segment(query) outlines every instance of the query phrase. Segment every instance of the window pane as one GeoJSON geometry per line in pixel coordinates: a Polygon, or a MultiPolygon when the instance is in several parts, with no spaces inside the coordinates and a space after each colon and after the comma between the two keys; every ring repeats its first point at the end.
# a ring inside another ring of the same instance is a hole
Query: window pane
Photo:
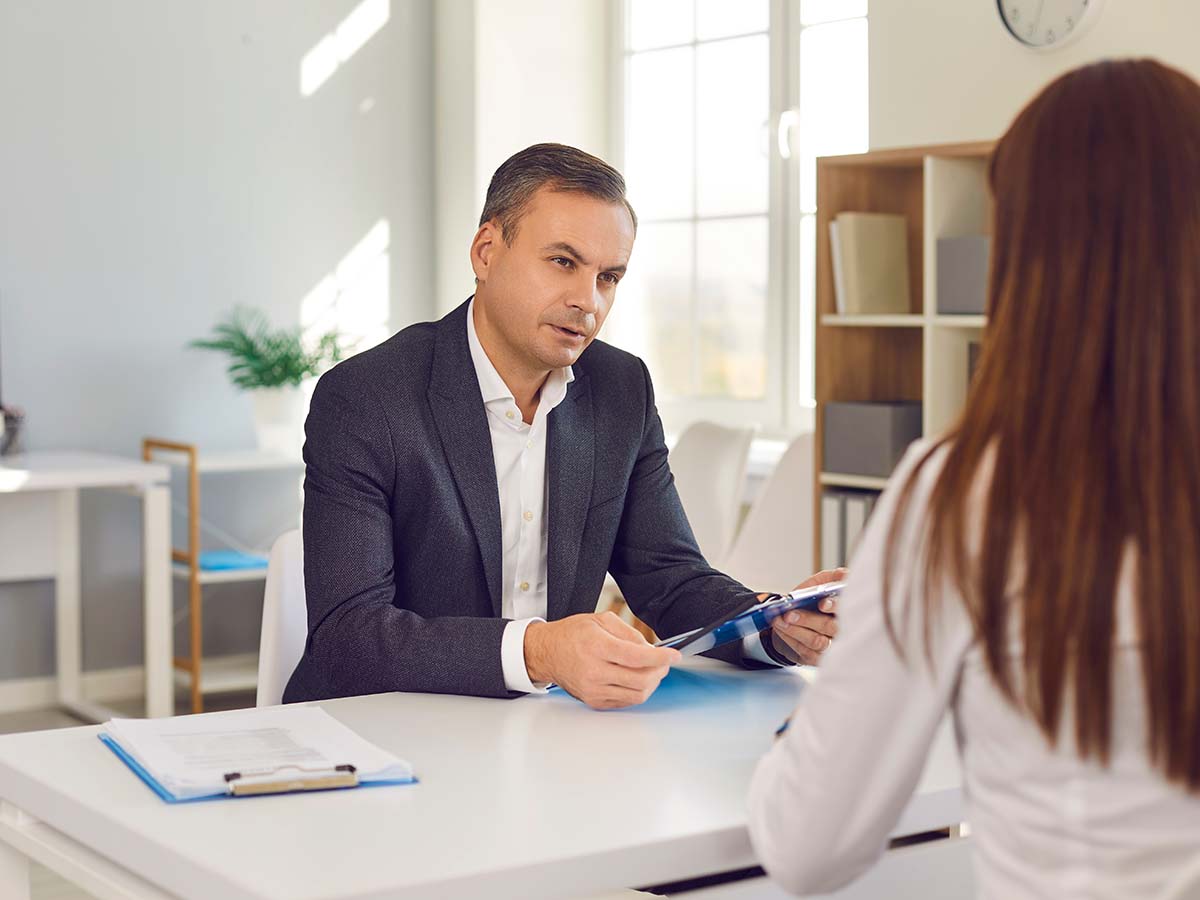
{"type": "Polygon", "coordinates": [[[868,12],[868,0],[801,0],[801,24],[806,26],[845,19],[866,16],[868,12]]]}
{"type": "Polygon", "coordinates": [[[769,5],[767,0],[698,0],[696,11],[696,39],[703,40],[748,34],[767,30],[769,25],[769,5]]]}
{"type": "Polygon", "coordinates": [[[604,327],[603,339],[644,358],[660,399],[692,395],[692,304],[693,226],[689,223],[646,223],[639,227],[628,273],[619,286],[616,300],[604,327]]]}
{"type": "Polygon", "coordinates": [[[693,109],[694,97],[693,48],[686,48],[633,54],[629,60],[627,92],[627,131],[625,172],[630,200],[641,219],[689,217],[693,214],[694,142],[693,109]]]}
{"type": "Polygon", "coordinates": [[[697,279],[698,345],[701,393],[710,396],[727,396],[742,399],[762,398],[765,393],[767,365],[767,320],[768,222],[766,216],[747,219],[705,221],[697,225],[697,279]]]}
{"type": "Polygon", "coordinates": [[[629,15],[629,49],[636,50],[690,43],[694,38],[693,0],[630,0],[627,8],[629,15]]]}
{"type": "Polygon", "coordinates": [[[801,33],[800,60],[800,83],[799,162],[802,211],[813,211],[816,204],[816,183],[815,158],[819,156],[861,152],[868,149],[868,35],[866,18],[805,28],[801,33]]]}
{"type": "Polygon", "coordinates": [[[815,350],[815,274],[816,252],[815,216],[810,214],[802,217],[800,222],[798,255],[799,267],[799,343],[799,371],[798,392],[801,403],[811,403],[815,398],[814,370],[815,350]]]}
{"type": "Polygon", "coordinates": [[[768,199],[769,44],[764,35],[701,45],[697,50],[697,214],[703,216],[766,212],[768,199]]]}

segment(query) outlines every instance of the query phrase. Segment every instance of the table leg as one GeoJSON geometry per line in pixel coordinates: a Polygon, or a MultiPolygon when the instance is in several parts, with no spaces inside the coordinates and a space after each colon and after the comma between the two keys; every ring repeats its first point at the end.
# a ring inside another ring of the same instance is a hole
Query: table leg
{"type": "Polygon", "coordinates": [[[30,882],[30,859],[8,843],[0,840],[0,896],[8,900],[30,900],[31,895],[30,882]]]}
{"type": "Polygon", "coordinates": [[[147,485],[143,490],[143,537],[146,712],[147,717],[174,716],[174,687],[172,665],[173,650],[169,488],[165,485],[147,485]]]}
{"type": "Polygon", "coordinates": [[[57,537],[55,590],[56,626],[56,669],[59,704],[68,705],[78,704],[82,699],[81,678],[81,654],[80,532],[79,495],[78,489],[64,489],[57,492],[57,537]]]}

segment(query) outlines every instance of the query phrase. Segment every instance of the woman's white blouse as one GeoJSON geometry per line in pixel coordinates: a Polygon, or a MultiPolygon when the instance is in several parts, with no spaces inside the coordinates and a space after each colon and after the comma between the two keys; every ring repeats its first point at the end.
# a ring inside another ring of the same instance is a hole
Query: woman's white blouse
{"type": "MultiPolygon", "coordinates": [[[[757,766],[749,797],[751,839],[770,876],[795,893],[828,892],[854,879],[879,857],[919,778],[934,735],[947,710],[953,714],[959,745],[979,896],[998,899],[1153,898],[1200,850],[1200,798],[1166,782],[1148,762],[1145,740],[1145,712],[1129,565],[1124,568],[1118,592],[1118,634],[1114,643],[1112,764],[1106,768],[1074,755],[1069,710],[1058,746],[1051,746],[1033,722],[1006,702],[989,676],[960,598],[945,592],[931,626],[930,665],[923,646],[924,615],[918,592],[901,635],[908,662],[900,659],[885,629],[882,600],[884,555],[901,484],[930,445],[924,441],[910,450],[877,507],[852,561],[847,588],[839,602],[839,634],[824,659],[816,684],[807,690],[787,732],[757,766]]],[[[893,603],[907,591],[920,592],[912,523],[923,520],[929,493],[942,466],[944,448],[924,468],[908,517],[894,578],[893,603]]],[[[1020,653],[1019,630],[1014,627],[1009,652],[1020,653]]]]}

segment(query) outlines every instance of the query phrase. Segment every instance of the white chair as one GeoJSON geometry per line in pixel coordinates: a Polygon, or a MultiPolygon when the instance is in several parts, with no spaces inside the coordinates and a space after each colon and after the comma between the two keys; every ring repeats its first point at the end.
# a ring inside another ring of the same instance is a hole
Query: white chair
{"type": "Polygon", "coordinates": [[[746,465],[753,433],[750,428],[730,428],[707,422],[691,424],[682,434],[669,454],[669,463],[683,507],[701,550],[707,560],[715,566],[720,564],[729,548],[738,522],[744,487],[746,465]]]}
{"type": "Polygon", "coordinates": [[[286,684],[303,653],[308,629],[303,568],[303,544],[300,530],[291,530],[278,538],[271,550],[265,588],[260,645],[256,705],[260,707],[280,704],[286,684]]]}
{"type": "Polygon", "coordinates": [[[1169,883],[1167,887],[1159,896],[1159,900],[1200,900],[1200,856],[1197,856],[1169,883]]]}
{"type": "Polygon", "coordinates": [[[762,485],[730,551],[721,564],[722,571],[755,590],[788,591],[813,573],[814,435],[805,432],[790,444],[766,482],[762,485]]]}

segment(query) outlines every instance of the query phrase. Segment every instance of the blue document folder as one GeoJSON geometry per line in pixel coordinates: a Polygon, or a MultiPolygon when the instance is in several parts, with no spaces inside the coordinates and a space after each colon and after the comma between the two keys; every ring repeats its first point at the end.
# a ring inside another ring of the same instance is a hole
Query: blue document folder
{"type": "MultiPolygon", "coordinates": [[[[102,733],[97,736],[127,767],[161,799],[168,803],[175,804],[227,799],[232,799],[236,796],[228,791],[193,797],[180,797],[173,794],[159,782],[110,735],[102,733]]],[[[389,779],[365,777],[352,787],[368,787],[415,784],[419,781],[415,777],[403,779],[389,779]]],[[[270,793],[312,792],[313,788],[304,788],[290,791],[275,791],[270,793]]],[[[344,789],[350,785],[339,787],[323,788],[317,790],[333,790],[344,789]]]]}
{"type": "Polygon", "coordinates": [[[364,739],[325,710],[312,704],[230,711],[162,719],[113,719],[106,723],[98,738],[163,801],[170,803],[274,793],[316,791],[384,784],[411,784],[416,782],[411,764],[364,739]]]}
{"type": "MultiPolygon", "coordinates": [[[[140,779],[163,800],[169,803],[199,803],[207,800],[245,799],[228,791],[206,794],[202,797],[177,797],[159,782],[136,760],[109,734],[101,734],[100,741],[140,779]]],[[[347,787],[384,787],[390,785],[414,785],[419,783],[415,777],[403,779],[389,778],[373,778],[369,775],[358,780],[358,784],[319,788],[305,787],[297,787],[287,791],[266,791],[262,793],[283,793],[310,792],[314,790],[331,791],[346,790],[347,787]]]]}
{"type": "Polygon", "coordinates": [[[817,611],[822,600],[841,594],[845,582],[837,581],[781,595],[774,594],[761,601],[757,601],[757,595],[749,599],[743,608],[706,626],[661,641],[655,646],[676,647],[685,655],[695,655],[733,641],[739,640],[769,628],[774,621],[786,613],[797,610],[817,611]]]}
{"type": "Polygon", "coordinates": [[[268,557],[234,550],[212,550],[200,552],[199,557],[199,565],[202,570],[209,571],[243,570],[254,569],[265,569],[268,565],[268,557]]]}

